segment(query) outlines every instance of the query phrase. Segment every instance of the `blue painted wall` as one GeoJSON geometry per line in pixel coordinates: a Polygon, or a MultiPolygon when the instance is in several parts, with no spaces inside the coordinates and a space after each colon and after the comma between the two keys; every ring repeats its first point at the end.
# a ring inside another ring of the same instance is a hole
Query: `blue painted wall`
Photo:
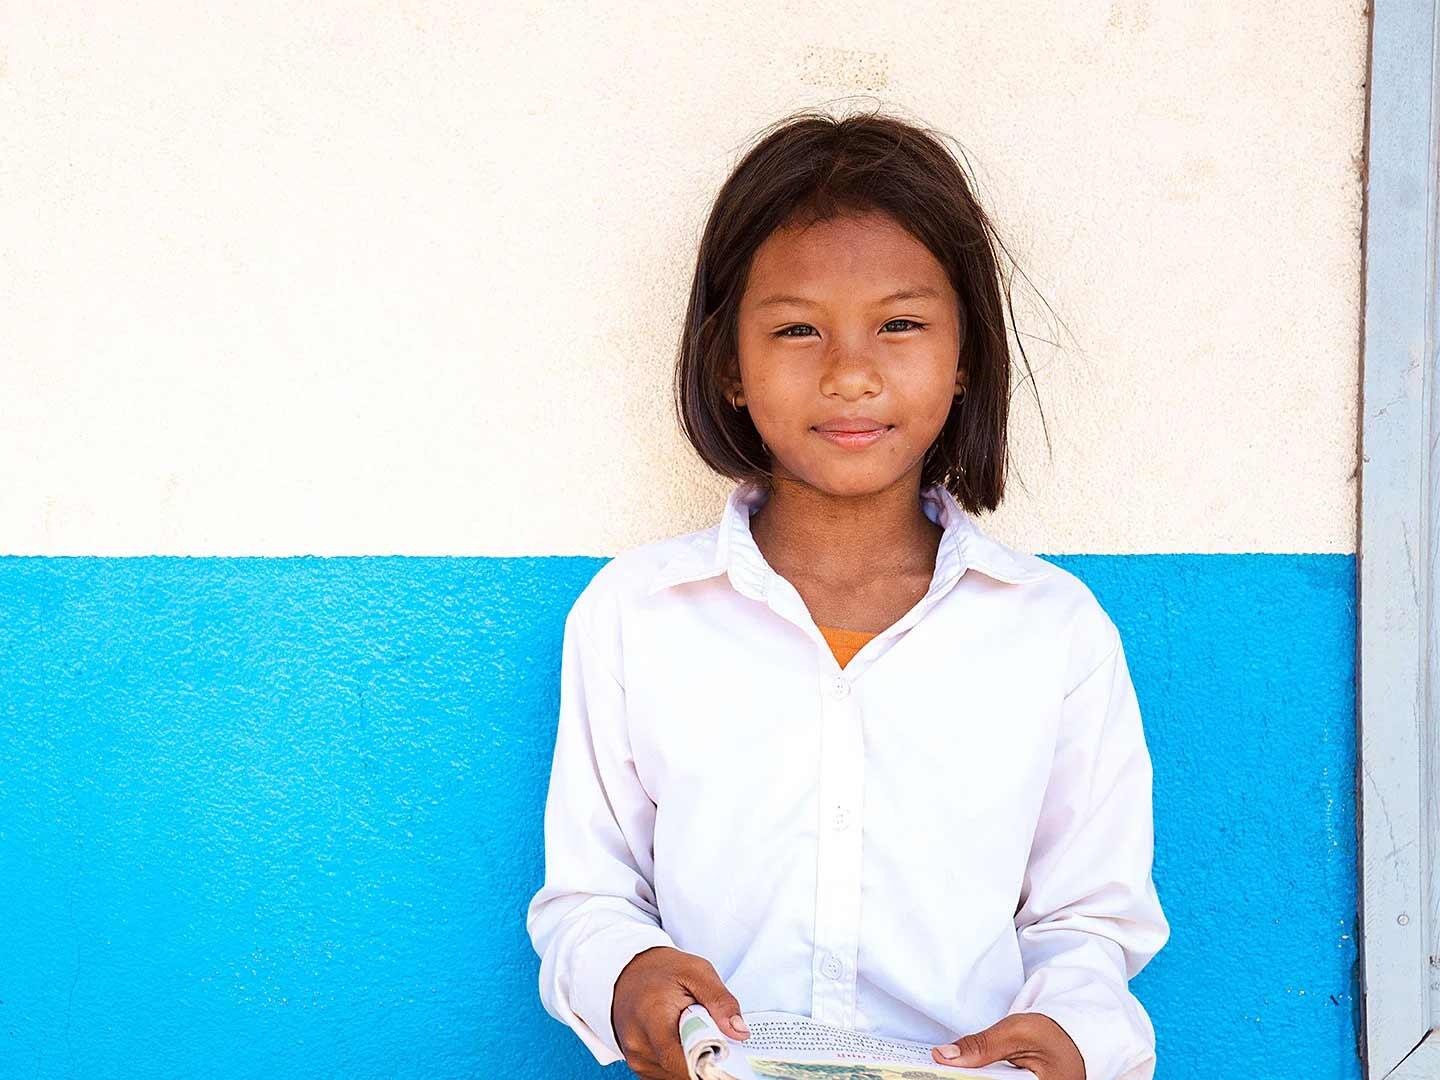
{"type": "MultiPolygon", "coordinates": [[[[542,1011],[523,913],[542,876],[541,817],[553,738],[561,630],[569,603],[605,560],[589,558],[42,558],[0,557],[0,1077],[352,1077],[591,1076],[601,1071],[574,1036],[542,1011]]],[[[1131,984],[1155,1020],[1162,1080],[1235,1074],[1258,1080],[1356,1078],[1354,711],[1354,557],[1349,555],[1049,556],[1087,581],[1122,630],[1155,765],[1158,888],[1172,925],[1172,941],[1131,984]]]]}

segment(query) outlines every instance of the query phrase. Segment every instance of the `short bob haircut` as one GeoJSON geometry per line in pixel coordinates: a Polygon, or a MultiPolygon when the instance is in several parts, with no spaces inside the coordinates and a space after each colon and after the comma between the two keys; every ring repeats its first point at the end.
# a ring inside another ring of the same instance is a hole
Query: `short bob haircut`
{"type": "MultiPolygon", "coordinates": [[[[966,394],[956,403],[922,463],[921,487],[942,483],[970,513],[995,510],[1004,496],[1011,366],[995,246],[1005,249],[956,161],[934,133],[876,112],[839,118],[806,109],[770,124],[725,180],[713,203],[700,244],[675,371],[675,402],[681,430],[705,462],[720,475],[771,484],[770,456],[745,408],[735,409],[726,398],[721,378],[738,374],[737,315],[754,253],[776,228],[875,210],[888,213],[929,249],[944,268],[960,300],[961,363],[967,365],[966,394]]],[[[1005,305],[1011,305],[1008,282],[1004,286],[1005,305]]]]}

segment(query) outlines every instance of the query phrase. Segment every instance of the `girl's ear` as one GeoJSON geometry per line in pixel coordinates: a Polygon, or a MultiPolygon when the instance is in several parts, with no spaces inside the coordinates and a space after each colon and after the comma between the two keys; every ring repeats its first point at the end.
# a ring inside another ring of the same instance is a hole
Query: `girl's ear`
{"type": "Polygon", "coordinates": [[[744,404],[743,384],[735,368],[731,366],[721,377],[721,385],[726,400],[731,403],[732,407],[744,404]]]}

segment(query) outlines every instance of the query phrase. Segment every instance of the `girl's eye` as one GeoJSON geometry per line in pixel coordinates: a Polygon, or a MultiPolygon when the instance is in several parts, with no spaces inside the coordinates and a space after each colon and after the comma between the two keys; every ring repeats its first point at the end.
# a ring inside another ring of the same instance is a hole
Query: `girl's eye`
{"type": "MultiPolygon", "coordinates": [[[[796,324],[774,333],[775,337],[796,337],[811,336],[807,334],[791,334],[791,330],[814,330],[809,324],[796,324]]],[[[884,326],[890,326],[897,323],[907,324],[904,329],[896,332],[906,332],[910,329],[923,329],[925,325],[914,320],[901,318],[888,321],[884,326]]]]}

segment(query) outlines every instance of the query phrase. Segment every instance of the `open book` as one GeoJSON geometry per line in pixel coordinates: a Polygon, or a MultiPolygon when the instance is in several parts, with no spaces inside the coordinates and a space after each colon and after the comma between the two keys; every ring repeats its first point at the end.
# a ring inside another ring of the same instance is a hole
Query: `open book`
{"type": "Polygon", "coordinates": [[[739,1042],[722,1033],[704,1007],[695,1003],[682,1012],[679,1025],[680,1039],[691,1080],[916,1080],[980,1080],[1036,1080],[1033,1072],[1002,1062],[982,1067],[944,1066],[934,1060],[929,1043],[890,1039],[813,1021],[805,1016],[777,1011],[744,1013],[751,1037],[739,1042]]]}

